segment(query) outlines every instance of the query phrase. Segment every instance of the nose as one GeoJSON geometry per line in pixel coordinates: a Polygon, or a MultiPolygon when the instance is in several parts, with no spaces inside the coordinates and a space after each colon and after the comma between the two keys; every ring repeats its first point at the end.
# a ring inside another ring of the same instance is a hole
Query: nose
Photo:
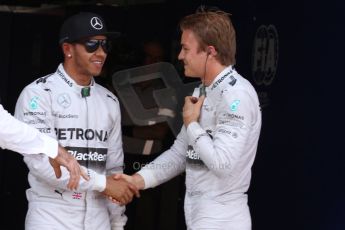
{"type": "Polygon", "coordinates": [[[178,56],[178,60],[183,60],[183,59],[182,48],[178,56]]]}
{"type": "Polygon", "coordinates": [[[103,49],[101,45],[100,44],[95,52],[96,55],[99,55],[106,56],[107,54],[103,49]]]}

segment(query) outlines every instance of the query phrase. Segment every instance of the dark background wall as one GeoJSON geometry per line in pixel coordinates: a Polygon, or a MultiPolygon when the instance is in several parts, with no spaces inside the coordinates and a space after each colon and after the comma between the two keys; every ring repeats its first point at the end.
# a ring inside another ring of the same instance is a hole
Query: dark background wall
{"type": "MultiPolygon", "coordinates": [[[[109,59],[110,72],[135,65],[138,44],[148,38],[157,37],[163,41],[170,57],[169,61],[181,70],[175,58],[178,50],[179,35],[177,25],[179,19],[185,15],[193,12],[199,4],[213,5],[232,13],[233,22],[237,31],[238,49],[236,69],[245,77],[253,83],[258,91],[264,95],[266,105],[263,109],[263,127],[257,155],[253,168],[252,183],[249,192],[249,205],[251,209],[254,230],[283,229],[344,229],[345,205],[345,154],[342,146],[344,142],[342,110],[344,66],[344,21],[342,17],[345,12],[344,1],[336,0],[319,3],[310,0],[298,1],[245,0],[243,1],[167,1],[162,3],[131,6],[113,7],[89,5],[79,6],[66,6],[58,9],[34,14],[9,12],[0,12],[0,19],[4,22],[0,38],[3,50],[0,63],[1,75],[0,95],[2,104],[12,113],[17,98],[23,87],[34,79],[54,71],[61,58],[57,43],[58,29],[64,16],[82,10],[91,10],[104,16],[110,28],[124,33],[125,39],[119,41],[118,54],[109,59]],[[274,81],[269,86],[255,85],[252,70],[253,41],[256,30],[261,25],[271,25],[276,27],[279,38],[279,59],[274,81]]],[[[1,211],[6,214],[1,216],[0,229],[22,229],[27,206],[25,195],[27,169],[19,154],[8,151],[0,150],[0,181],[1,211]]],[[[166,186],[178,186],[173,197],[177,201],[174,229],[184,229],[183,214],[183,181],[182,180],[166,186]]],[[[164,209],[158,205],[159,212],[155,214],[158,222],[169,221],[164,209]]],[[[155,229],[169,229],[163,227],[155,226],[155,229]]],[[[162,199],[169,199],[169,192],[162,199]]]]}
{"type": "Polygon", "coordinates": [[[303,155],[299,157],[303,162],[302,187],[303,194],[305,219],[308,224],[317,224],[317,229],[343,229],[345,225],[344,191],[345,187],[343,181],[345,175],[343,146],[344,140],[343,129],[344,112],[342,108],[344,96],[344,66],[345,62],[344,55],[345,48],[344,44],[345,38],[344,34],[345,29],[342,17],[345,13],[344,2],[340,1],[312,3],[303,6],[309,11],[304,15],[303,56],[303,74],[310,79],[303,84],[303,96],[306,102],[304,109],[307,113],[303,120],[304,124],[303,134],[305,142],[303,146],[303,155]]]}

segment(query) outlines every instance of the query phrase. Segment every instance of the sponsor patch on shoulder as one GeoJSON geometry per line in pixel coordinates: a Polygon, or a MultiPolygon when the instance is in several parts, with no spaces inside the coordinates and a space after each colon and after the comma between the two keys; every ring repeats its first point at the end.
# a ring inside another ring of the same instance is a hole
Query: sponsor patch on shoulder
{"type": "Polygon", "coordinates": [[[231,103],[230,107],[231,111],[235,111],[233,112],[237,111],[238,107],[240,103],[240,100],[235,100],[231,103]]]}
{"type": "Polygon", "coordinates": [[[32,97],[29,103],[29,106],[31,110],[36,110],[38,107],[38,102],[39,98],[38,96],[34,96],[33,99],[32,97]]]}

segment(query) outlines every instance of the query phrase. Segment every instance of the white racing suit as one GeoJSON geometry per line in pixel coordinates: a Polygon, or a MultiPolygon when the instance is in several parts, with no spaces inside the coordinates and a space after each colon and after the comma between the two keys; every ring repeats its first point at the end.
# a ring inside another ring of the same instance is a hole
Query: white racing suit
{"type": "Polygon", "coordinates": [[[65,71],[61,63],[55,73],[38,79],[24,88],[16,104],[15,117],[35,127],[42,132],[55,138],[77,159],[80,164],[86,168],[90,178],[89,182],[81,179],[78,190],[72,191],[67,189],[69,174],[66,169],[62,167],[63,173],[62,178],[57,179],[47,157],[43,155],[25,156],[24,160],[29,169],[28,179],[30,187],[27,191],[27,196],[29,207],[26,217],[25,230],[56,229],[60,230],[69,229],[98,230],[123,229],[127,219],[124,214],[125,208],[117,206],[105,198],[100,192],[105,189],[106,181],[105,175],[123,171],[123,154],[121,136],[121,120],[118,100],[111,92],[92,81],[89,92],[86,88],[82,96],[82,86],[77,85],[65,71]]]}
{"type": "MultiPolygon", "coordinates": [[[[251,84],[237,73],[230,65],[220,73],[206,90],[207,95],[202,106],[199,122],[193,122],[188,125],[187,129],[183,126],[172,147],[138,172],[144,179],[146,188],[154,187],[185,171],[186,175],[185,213],[187,228],[191,230],[209,229],[230,230],[251,230],[251,218],[248,206],[246,193],[250,185],[251,169],[256,153],[261,126],[261,112],[257,94],[251,84]]],[[[193,96],[199,97],[199,89],[195,89],[193,96]]]]}
{"type": "Polygon", "coordinates": [[[8,149],[19,153],[38,154],[43,153],[53,158],[57,157],[58,151],[58,144],[56,140],[39,132],[38,130],[16,119],[2,107],[0,103],[0,147],[4,149],[8,149]]]}

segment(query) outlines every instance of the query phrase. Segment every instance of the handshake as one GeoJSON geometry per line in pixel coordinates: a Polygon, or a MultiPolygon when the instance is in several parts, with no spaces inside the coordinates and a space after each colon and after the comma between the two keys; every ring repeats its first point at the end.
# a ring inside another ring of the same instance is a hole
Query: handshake
{"type": "Polygon", "coordinates": [[[132,201],[134,194],[138,199],[140,196],[139,190],[140,190],[144,189],[145,185],[144,180],[141,175],[137,174],[135,174],[131,176],[124,174],[114,174],[106,177],[106,187],[104,191],[102,192],[108,199],[117,204],[121,205],[125,205],[132,201]]]}

